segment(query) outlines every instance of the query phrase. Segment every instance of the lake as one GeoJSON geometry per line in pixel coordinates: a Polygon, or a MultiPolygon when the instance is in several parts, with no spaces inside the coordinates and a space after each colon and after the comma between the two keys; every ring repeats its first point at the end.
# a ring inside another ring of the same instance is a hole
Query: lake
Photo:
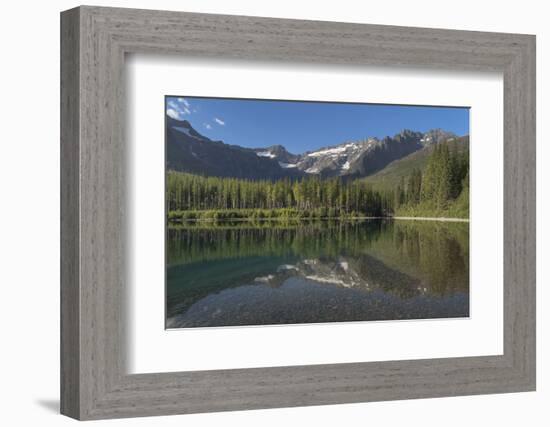
{"type": "Polygon", "coordinates": [[[166,328],[318,323],[332,322],[469,317],[469,224],[456,222],[374,219],[349,221],[280,222],[276,221],[211,223],[201,222],[169,226],[167,233],[166,309],[166,328]]]}

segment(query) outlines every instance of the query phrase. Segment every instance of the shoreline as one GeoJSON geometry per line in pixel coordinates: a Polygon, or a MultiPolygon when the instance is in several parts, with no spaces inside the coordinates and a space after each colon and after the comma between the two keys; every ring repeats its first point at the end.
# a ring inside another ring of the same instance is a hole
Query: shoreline
{"type": "Polygon", "coordinates": [[[397,216],[385,216],[383,217],[323,217],[306,219],[308,218],[246,218],[224,219],[205,218],[199,219],[173,220],[167,220],[168,224],[202,223],[219,222],[261,222],[308,221],[326,221],[330,220],[334,221],[363,220],[381,219],[388,220],[406,220],[450,222],[470,222],[470,220],[466,218],[438,217],[419,217],[397,216]]]}
{"type": "Polygon", "coordinates": [[[402,220],[418,220],[431,221],[452,222],[470,222],[470,219],[466,218],[438,217],[412,217],[401,216],[397,217],[392,217],[393,219],[402,220]]]}

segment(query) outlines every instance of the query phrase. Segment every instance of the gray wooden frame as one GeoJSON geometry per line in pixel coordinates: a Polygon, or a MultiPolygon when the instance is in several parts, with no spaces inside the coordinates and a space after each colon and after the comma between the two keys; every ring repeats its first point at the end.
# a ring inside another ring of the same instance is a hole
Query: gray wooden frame
{"type": "Polygon", "coordinates": [[[61,13],[61,413],[79,419],[92,419],[299,406],[475,394],[527,391],[535,390],[535,36],[477,32],[172,12],[92,7],[84,6],[61,13]],[[458,70],[490,70],[504,73],[504,355],[493,356],[436,359],[128,375],[125,370],[125,286],[126,270],[124,97],[124,54],[136,52],[177,54],[195,57],[239,58],[327,64],[411,66],[458,70]]]}

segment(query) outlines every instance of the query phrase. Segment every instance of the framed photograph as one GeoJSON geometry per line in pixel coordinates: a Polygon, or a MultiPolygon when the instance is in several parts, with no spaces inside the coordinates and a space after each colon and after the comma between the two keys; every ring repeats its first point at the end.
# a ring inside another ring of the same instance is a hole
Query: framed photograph
{"type": "Polygon", "coordinates": [[[111,8],[84,6],[61,13],[61,200],[61,413],[81,420],[527,391],[535,390],[535,36],[111,8]]]}
{"type": "Polygon", "coordinates": [[[469,317],[469,108],[323,102],[166,96],[166,199],[167,213],[166,328],[240,326],[386,320],[452,318],[469,317]],[[227,144],[227,139],[241,144],[227,144]]]}

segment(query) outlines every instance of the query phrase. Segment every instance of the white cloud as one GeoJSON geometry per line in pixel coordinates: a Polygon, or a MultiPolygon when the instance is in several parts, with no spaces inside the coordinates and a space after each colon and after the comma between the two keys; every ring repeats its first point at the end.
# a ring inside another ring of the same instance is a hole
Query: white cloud
{"type": "Polygon", "coordinates": [[[166,113],[171,117],[178,120],[183,120],[183,115],[191,115],[191,110],[188,102],[183,98],[177,98],[178,103],[174,98],[168,100],[167,105],[168,107],[166,113]]]}
{"type": "Polygon", "coordinates": [[[185,107],[189,108],[190,106],[189,102],[184,98],[181,97],[177,99],[179,101],[177,102],[183,103],[185,107]]]}
{"type": "Polygon", "coordinates": [[[218,118],[214,118],[214,121],[218,124],[222,126],[226,125],[224,124],[226,123],[222,120],[218,118]]]}
{"type": "Polygon", "coordinates": [[[168,108],[166,112],[167,115],[172,118],[176,120],[183,120],[179,112],[172,108],[168,108]]]}
{"type": "Polygon", "coordinates": [[[207,129],[211,129],[212,127],[210,124],[206,123],[204,123],[205,128],[207,129]]]}

